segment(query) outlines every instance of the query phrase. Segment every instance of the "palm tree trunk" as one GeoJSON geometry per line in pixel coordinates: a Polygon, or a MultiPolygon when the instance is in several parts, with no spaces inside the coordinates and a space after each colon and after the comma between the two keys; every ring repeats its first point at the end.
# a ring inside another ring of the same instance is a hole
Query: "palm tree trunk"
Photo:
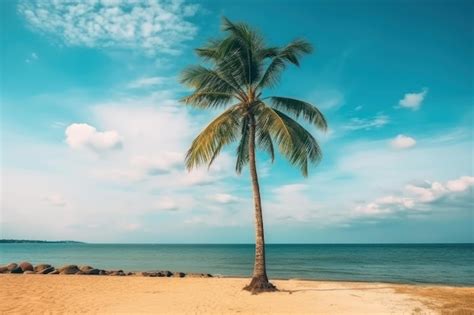
{"type": "Polygon", "coordinates": [[[265,253],[264,228],[259,184],[256,166],[255,145],[256,128],[254,116],[250,116],[249,137],[249,166],[252,183],[255,212],[255,228],[256,232],[255,249],[255,259],[253,275],[251,283],[244,288],[245,289],[255,293],[266,291],[275,291],[276,289],[274,285],[269,282],[266,272],[265,253]]]}

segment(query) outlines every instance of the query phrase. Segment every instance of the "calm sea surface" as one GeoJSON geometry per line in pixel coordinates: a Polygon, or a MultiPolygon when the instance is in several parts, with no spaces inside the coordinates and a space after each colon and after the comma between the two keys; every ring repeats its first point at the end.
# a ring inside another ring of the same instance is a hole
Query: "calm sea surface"
{"type": "MultiPolygon", "coordinates": [[[[269,278],[286,278],[336,280],[379,281],[405,283],[432,283],[462,285],[474,285],[474,244],[395,244],[371,245],[269,244],[267,248],[267,261],[269,278]]],[[[57,266],[70,263],[75,264],[85,264],[104,269],[122,269],[126,271],[141,271],[164,270],[191,272],[203,272],[228,276],[248,276],[252,273],[254,249],[253,245],[181,245],[149,244],[0,244],[0,264],[25,260],[34,263],[49,263],[57,266]]]]}

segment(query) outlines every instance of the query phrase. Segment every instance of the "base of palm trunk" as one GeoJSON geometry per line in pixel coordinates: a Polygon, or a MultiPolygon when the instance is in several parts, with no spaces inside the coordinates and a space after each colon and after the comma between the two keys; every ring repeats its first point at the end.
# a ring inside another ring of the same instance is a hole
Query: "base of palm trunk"
{"type": "Polygon", "coordinates": [[[267,277],[265,276],[254,276],[251,281],[249,285],[246,286],[242,289],[249,291],[254,294],[264,292],[272,292],[277,291],[277,289],[273,284],[269,282],[267,277]]]}

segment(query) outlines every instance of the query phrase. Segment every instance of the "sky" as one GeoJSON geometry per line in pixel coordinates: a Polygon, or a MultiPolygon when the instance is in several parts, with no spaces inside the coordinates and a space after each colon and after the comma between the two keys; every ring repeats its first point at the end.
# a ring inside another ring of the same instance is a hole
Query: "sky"
{"type": "Polygon", "coordinates": [[[179,75],[185,66],[200,63],[193,49],[220,35],[221,16],[248,23],[260,31],[270,45],[283,45],[295,38],[305,38],[315,46],[315,53],[304,57],[300,67],[287,68],[279,85],[263,94],[294,97],[313,103],[326,115],[330,130],[324,134],[310,128],[322,147],[324,158],[305,178],[279,155],[272,165],[266,153],[258,153],[258,168],[261,185],[266,238],[268,243],[343,243],[474,242],[473,190],[474,56],[473,2],[467,1],[273,1],[170,1],[166,0],[14,1],[1,1],[1,65],[0,78],[1,116],[1,185],[0,238],[88,241],[92,242],[137,243],[253,243],[254,237],[252,194],[248,170],[235,175],[235,146],[227,147],[212,167],[186,172],[183,157],[196,134],[219,112],[193,110],[178,101],[190,91],[178,83],[179,75]]]}

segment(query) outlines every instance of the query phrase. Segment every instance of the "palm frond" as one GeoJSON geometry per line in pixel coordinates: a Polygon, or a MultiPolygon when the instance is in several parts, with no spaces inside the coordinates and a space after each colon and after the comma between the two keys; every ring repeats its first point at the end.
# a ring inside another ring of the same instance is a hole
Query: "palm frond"
{"type": "Polygon", "coordinates": [[[212,69],[210,69],[199,65],[195,66],[190,66],[183,71],[181,75],[180,82],[198,91],[212,92],[227,93],[233,93],[237,95],[242,95],[245,93],[238,86],[234,85],[223,78],[219,73],[212,69]]]}
{"type": "Polygon", "coordinates": [[[186,104],[190,104],[198,108],[214,108],[227,105],[234,97],[234,94],[230,93],[213,91],[209,92],[203,91],[199,91],[201,92],[196,92],[192,94],[181,99],[181,103],[182,102],[186,104]]]}
{"type": "Polygon", "coordinates": [[[324,116],[317,108],[317,107],[309,103],[299,100],[290,98],[282,97],[268,97],[273,107],[277,109],[282,110],[290,114],[296,118],[299,118],[300,116],[323,131],[327,131],[327,122],[324,116]]]}
{"type": "Polygon", "coordinates": [[[262,102],[259,104],[256,119],[259,126],[264,133],[269,133],[271,136],[278,144],[280,152],[286,156],[290,155],[292,153],[294,144],[293,143],[293,136],[290,129],[285,122],[277,113],[274,109],[268,106],[262,102]]]}
{"type": "Polygon", "coordinates": [[[241,129],[241,138],[239,144],[237,148],[236,171],[239,175],[240,174],[243,168],[249,161],[249,134],[250,136],[249,129],[249,119],[248,115],[246,115],[242,118],[241,129]]]}
{"type": "Polygon", "coordinates": [[[237,138],[237,131],[239,128],[239,119],[241,116],[241,111],[240,104],[236,104],[225,111],[211,122],[194,140],[186,155],[185,162],[186,168],[190,170],[203,164],[208,164],[212,163],[222,147],[236,140],[237,138]]]}
{"type": "Polygon", "coordinates": [[[203,164],[211,165],[224,147],[233,141],[238,141],[236,167],[238,174],[249,162],[249,146],[252,142],[250,128],[250,119],[255,125],[255,147],[268,153],[273,161],[275,154],[275,147],[294,165],[300,168],[304,176],[308,176],[308,164],[318,162],[321,157],[321,151],[314,137],[297,122],[297,118],[302,118],[322,130],[327,130],[327,123],[322,113],[314,106],[304,101],[282,97],[261,98],[263,89],[277,84],[283,71],[289,65],[299,66],[301,57],[312,51],[311,45],[302,39],[295,40],[283,47],[267,47],[260,33],[244,23],[235,23],[223,17],[222,29],[225,33],[224,38],[211,40],[201,48],[196,49],[196,53],[208,66],[191,66],[184,70],[181,77],[181,82],[194,90],[191,94],[183,98],[181,102],[200,108],[225,108],[235,100],[239,103],[228,108],[216,118],[196,137],[187,153],[185,162],[188,170],[203,164]]]}
{"type": "Polygon", "coordinates": [[[307,54],[312,52],[312,45],[302,39],[298,39],[293,41],[286,46],[280,49],[276,49],[273,51],[274,55],[272,58],[272,60],[264,72],[261,79],[257,85],[259,88],[268,87],[272,87],[277,84],[281,76],[282,71],[286,68],[287,63],[290,63],[299,66],[299,60],[303,54],[307,54]]]}
{"type": "Polygon", "coordinates": [[[321,159],[322,155],[319,145],[312,135],[297,122],[288,116],[276,109],[266,106],[265,106],[260,113],[259,120],[265,131],[269,133],[278,143],[280,152],[288,159],[291,164],[298,166],[305,177],[308,175],[308,162],[316,163],[321,159]]]}
{"type": "Polygon", "coordinates": [[[272,140],[269,132],[264,131],[260,128],[258,128],[257,131],[257,136],[256,134],[257,139],[256,144],[258,148],[266,152],[270,155],[271,161],[272,163],[274,160],[275,156],[273,142],[272,140]]]}
{"type": "Polygon", "coordinates": [[[261,88],[266,87],[272,87],[276,85],[279,81],[281,76],[282,71],[285,69],[286,65],[285,61],[283,58],[279,57],[274,57],[266,69],[262,77],[257,86],[257,87],[261,88]]]}
{"type": "Polygon", "coordinates": [[[312,46],[310,43],[303,39],[296,39],[291,42],[286,46],[282,49],[280,56],[285,60],[297,66],[299,66],[299,60],[302,56],[302,55],[311,53],[313,50],[312,46]]]}
{"type": "Polygon", "coordinates": [[[260,80],[263,67],[261,57],[270,54],[270,50],[265,47],[262,36],[256,31],[244,23],[234,23],[224,17],[222,24],[223,31],[230,33],[230,38],[233,38],[238,45],[234,44],[234,46],[240,46],[234,49],[241,55],[240,59],[242,62],[241,70],[247,86],[251,86],[260,80]]]}
{"type": "Polygon", "coordinates": [[[322,152],[315,138],[303,127],[299,123],[283,113],[277,110],[275,111],[285,122],[288,127],[292,130],[294,147],[293,146],[293,151],[289,159],[292,164],[299,166],[301,170],[304,177],[308,177],[308,162],[315,164],[321,160],[322,156],[322,152]]]}
{"type": "Polygon", "coordinates": [[[231,34],[235,37],[241,40],[245,43],[248,48],[252,49],[257,50],[263,47],[263,39],[261,35],[256,31],[244,23],[235,22],[231,22],[230,20],[223,16],[222,21],[222,30],[231,34]]]}

